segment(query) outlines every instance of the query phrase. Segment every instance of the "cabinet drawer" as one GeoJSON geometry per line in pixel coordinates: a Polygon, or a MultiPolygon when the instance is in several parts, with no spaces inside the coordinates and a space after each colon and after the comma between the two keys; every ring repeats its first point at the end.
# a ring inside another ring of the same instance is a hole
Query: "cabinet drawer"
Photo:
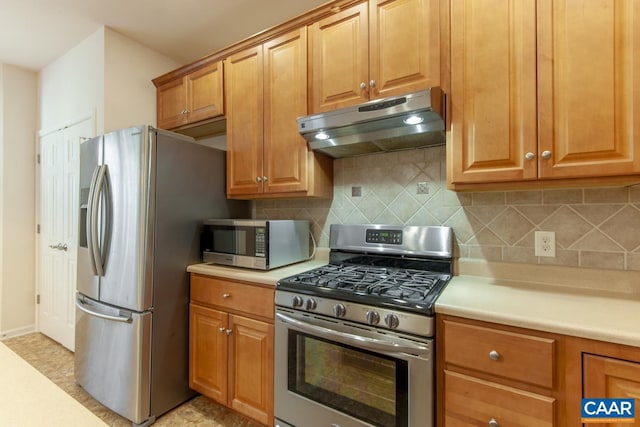
{"type": "Polygon", "coordinates": [[[192,274],[191,279],[191,300],[220,307],[229,310],[234,310],[258,316],[272,319],[274,316],[274,289],[231,281],[210,277],[192,274]]]}
{"type": "Polygon", "coordinates": [[[445,395],[445,426],[468,426],[489,425],[490,420],[495,420],[499,426],[535,427],[550,427],[554,425],[555,413],[555,399],[467,376],[453,372],[445,371],[444,375],[445,395]]]}
{"type": "Polygon", "coordinates": [[[551,339],[476,326],[450,321],[444,321],[444,359],[447,364],[451,364],[534,385],[550,388],[554,387],[555,340],[551,339]]]}

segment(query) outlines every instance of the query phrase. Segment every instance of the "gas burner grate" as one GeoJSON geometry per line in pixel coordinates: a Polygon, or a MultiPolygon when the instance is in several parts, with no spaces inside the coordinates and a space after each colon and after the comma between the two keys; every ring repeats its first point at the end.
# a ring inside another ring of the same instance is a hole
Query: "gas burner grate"
{"type": "Polygon", "coordinates": [[[287,279],[288,282],[336,290],[358,294],[368,295],[372,297],[407,301],[405,302],[421,301],[427,298],[430,291],[440,281],[440,275],[419,270],[399,269],[378,266],[344,265],[329,264],[287,279]]]}

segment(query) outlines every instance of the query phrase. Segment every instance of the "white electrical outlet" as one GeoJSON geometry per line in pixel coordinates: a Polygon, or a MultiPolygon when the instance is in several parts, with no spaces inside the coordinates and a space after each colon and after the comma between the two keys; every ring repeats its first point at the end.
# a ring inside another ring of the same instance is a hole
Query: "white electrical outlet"
{"type": "Polygon", "coordinates": [[[535,256],[548,257],[556,257],[556,251],[555,232],[549,231],[535,231],[535,256]]]}

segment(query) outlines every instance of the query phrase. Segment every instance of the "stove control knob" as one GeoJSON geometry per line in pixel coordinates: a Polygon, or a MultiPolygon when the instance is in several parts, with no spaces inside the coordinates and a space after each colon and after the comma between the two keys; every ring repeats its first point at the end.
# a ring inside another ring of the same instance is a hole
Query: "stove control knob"
{"type": "Polygon", "coordinates": [[[303,302],[303,298],[297,295],[295,296],[293,296],[291,302],[293,308],[295,308],[302,307],[304,300],[303,302]]]}
{"type": "Polygon", "coordinates": [[[343,304],[339,303],[333,306],[333,310],[334,316],[340,318],[340,317],[344,317],[346,314],[346,308],[343,304]]]}
{"type": "Polygon", "coordinates": [[[366,319],[368,324],[374,325],[379,323],[380,319],[378,312],[371,310],[366,312],[366,319]]]}
{"type": "Polygon", "coordinates": [[[306,302],[306,306],[305,306],[307,310],[312,310],[316,309],[317,305],[317,301],[313,298],[309,298],[306,302]]]}
{"type": "Polygon", "coordinates": [[[399,319],[397,315],[393,314],[387,314],[384,319],[385,323],[389,328],[394,329],[398,327],[399,325],[399,319]]]}

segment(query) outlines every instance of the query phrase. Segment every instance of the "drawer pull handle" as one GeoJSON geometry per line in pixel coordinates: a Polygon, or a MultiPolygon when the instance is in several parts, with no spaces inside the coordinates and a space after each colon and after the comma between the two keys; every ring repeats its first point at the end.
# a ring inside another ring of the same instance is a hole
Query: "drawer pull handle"
{"type": "Polygon", "coordinates": [[[492,418],[493,419],[489,420],[488,425],[490,427],[499,427],[499,423],[494,419],[492,418]]]}
{"type": "MultiPolygon", "coordinates": [[[[489,352],[489,356],[491,360],[496,361],[500,359],[500,355],[497,351],[493,350],[489,352]]],[[[497,427],[497,422],[496,425],[497,427]]]]}
{"type": "Polygon", "coordinates": [[[228,293],[224,293],[223,296],[224,299],[226,299],[230,298],[231,295],[228,293]]]}

